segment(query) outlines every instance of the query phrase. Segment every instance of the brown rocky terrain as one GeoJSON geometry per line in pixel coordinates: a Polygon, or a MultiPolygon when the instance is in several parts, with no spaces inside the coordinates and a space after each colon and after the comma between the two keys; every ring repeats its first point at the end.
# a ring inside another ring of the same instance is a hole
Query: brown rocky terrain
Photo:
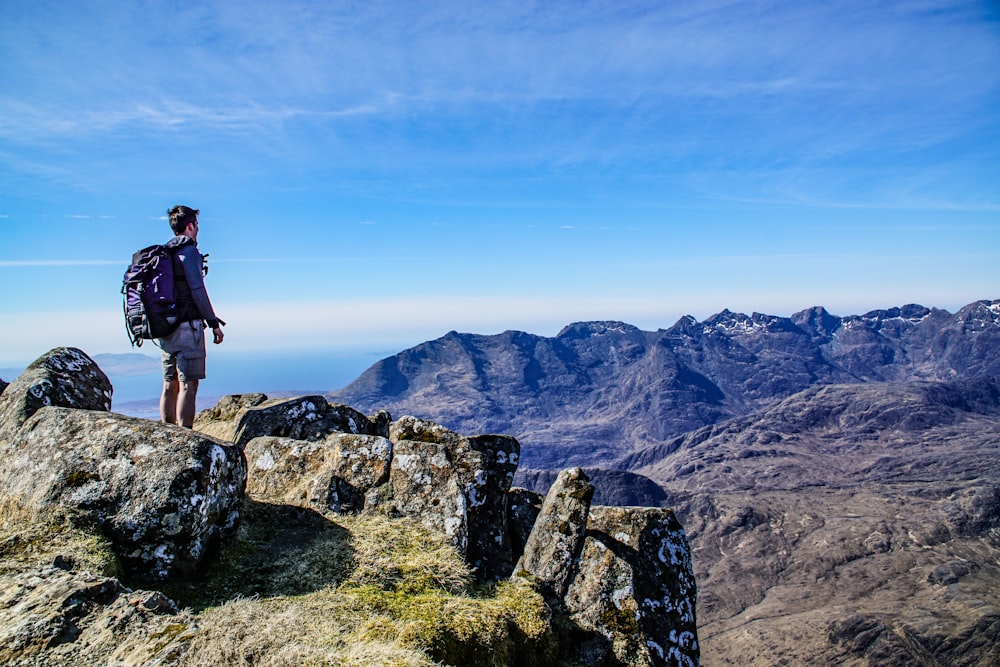
{"type": "Polygon", "coordinates": [[[984,531],[968,528],[969,506],[996,503],[995,491],[959,485],[927,499],[914,495],[912,488],[846,489],[712,493],[682,504],[680,510],[692,540],[696,575],[700,584],[699,612],[703,665],[996,665],[1000,659],[1000,541],[994,528],[984,531]]]}
{"type": "Polygon", "coordinates": [[[1000,379],[983,378],[953,383],[884,383],[814,387],[760,412],[692,432],[623,460],[622,464],[657,481],[664,487],[690,538],[700,590],[699,611],[703,664],[994,665],[1000,663],[1000,379]]]}

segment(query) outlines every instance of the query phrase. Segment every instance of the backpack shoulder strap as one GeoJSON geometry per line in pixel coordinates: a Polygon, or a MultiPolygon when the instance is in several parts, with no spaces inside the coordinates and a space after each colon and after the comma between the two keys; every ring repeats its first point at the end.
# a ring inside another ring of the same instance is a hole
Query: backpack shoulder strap
{"type": "Polygon", "coordinates": [[[162,246],[169,252],[174,253],[179,249],[185,246],[192,244],[193,242],[191,238],[186,236],[180,235],[181,236],[176,236],[162,246]]]}

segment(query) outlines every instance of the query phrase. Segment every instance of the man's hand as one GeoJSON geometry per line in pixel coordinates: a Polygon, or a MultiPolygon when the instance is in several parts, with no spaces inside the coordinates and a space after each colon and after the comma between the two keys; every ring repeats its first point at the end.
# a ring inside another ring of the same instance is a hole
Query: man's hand
{"type": "Polygon", "coordinates": [[[219,344],[223,342],[224,336],[223,331],[221,327],[217,327],[213,329],[213,340],[214,344],[219,344]]]}

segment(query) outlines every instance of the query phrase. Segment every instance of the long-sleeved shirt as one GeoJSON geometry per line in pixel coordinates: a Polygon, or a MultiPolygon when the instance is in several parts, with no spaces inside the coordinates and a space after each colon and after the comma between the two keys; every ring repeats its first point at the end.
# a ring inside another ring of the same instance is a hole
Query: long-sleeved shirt
{"type": "Polygon", "coordinates": [[[167,248],[178,248],[174,253],[174,274],[175,298],[180,312],[178,321],[205,320],[209,328],[217,328],[221,322],[215,313],[206,289],[203,276],[203,258],[196,245],[188,236],[178,235],[167,243],[167,248]]]}

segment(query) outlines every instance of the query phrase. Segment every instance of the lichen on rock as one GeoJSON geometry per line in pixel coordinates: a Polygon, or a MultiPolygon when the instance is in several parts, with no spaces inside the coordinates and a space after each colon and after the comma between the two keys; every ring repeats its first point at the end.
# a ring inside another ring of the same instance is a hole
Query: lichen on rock
{"type": "Polygon", "coordinates": [[[7,455],[0,464],[0,492],[36,509],[62,505],[88,512],[112,541],[124,566],[138,579],[157,580],[193,573],[226,534],[236,527],[245,486],[246,464],[239,447],[185,429],[110,413],[47,406],[37,411],[13,436],[7,455]]]}

